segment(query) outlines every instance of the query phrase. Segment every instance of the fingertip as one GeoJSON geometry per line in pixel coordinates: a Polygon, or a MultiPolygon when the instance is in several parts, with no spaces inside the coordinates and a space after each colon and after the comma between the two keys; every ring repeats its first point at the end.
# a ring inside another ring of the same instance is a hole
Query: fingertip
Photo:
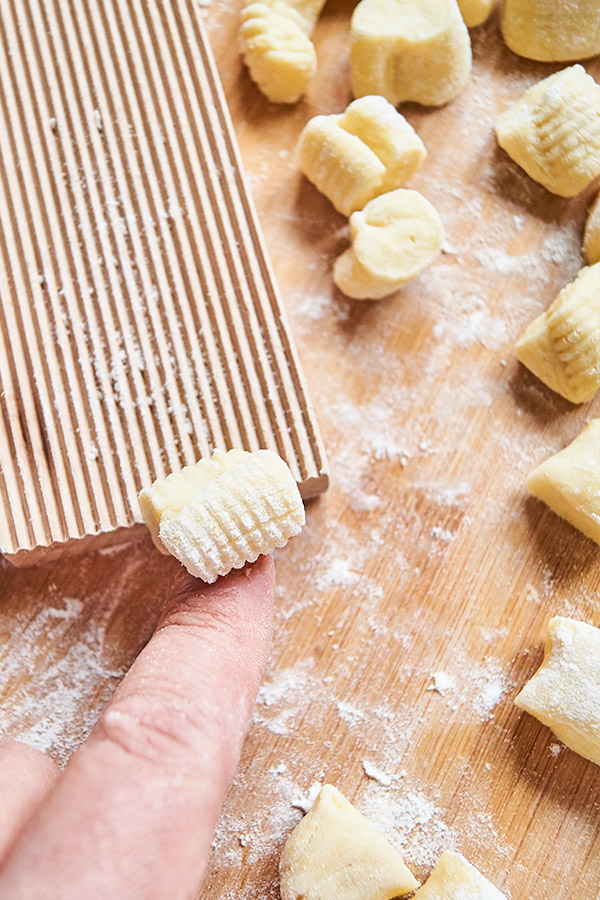
{"type": "Polygon", "coordinates": [[[273,597],[275,585],[275,569],[273,557],[269,555],[259,556],[255,562],[245,564],[242,569],[234,569],[224,576],[219,576],[214,583],[208,584],[190,574],[182,566],[175,576],[167,601],[167,608],[180,597],[193,595],[200,597],[210,598],[219,595],[223,596],[231,592],[256,593],[268,599],[273,597]]]}

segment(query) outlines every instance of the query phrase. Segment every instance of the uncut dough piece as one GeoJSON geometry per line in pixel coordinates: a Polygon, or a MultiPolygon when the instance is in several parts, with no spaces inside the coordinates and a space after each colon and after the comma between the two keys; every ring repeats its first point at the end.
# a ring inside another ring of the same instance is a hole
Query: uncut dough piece
{"type": "Polygon", "coordinates": [[[374,825],[353,807],[334,786],[324,785],[311,809],[291,833],[283,849],[279,865],[281,900],[377,900],[388,900],[414,890],[419,885],[398,854],[374,825]]]}
{"type": "Polygon", "coordinates": [[[600,386],[600,264],[581,270],[575,281],[563,289],[548,309],[531,322],[515,346],[517,358],[549,387],[573,403],[581,403],[591,400],[600,386]]]}
{"type": "Polygon", "coordinates": [[[169,554],[159,537],[160,524],[179,514],[183,508],[195,493],[222,474],[237,465],[249,452],[236,449],[225,452],[216,448],[210,459],[202,459],[193,465],[186,466],[178,472],[169,474],[164,478],[156,480],[151,486],[140,491],[138,498],[144,521],[150,531],[153,542],[162,554],[169,554]]]}
{"type": "Polygon", "coordinates": [[[419,167],[427,155],[425,147],[412,127],[401,114],[381,96],[365,96],[351,103],[341,115],[316,116],[308,122],[300,136],[298,147],[299,165],[302,172],[332,203],[337,210],[347,216],[364,205],[375,196],[403,185],[419,167]]]}
{"type": "Polygon", "coordinates": [[[427,880],[415,894],[413,900],[507,900],[506,896],[502,893],[460,854],[450,851],[446,851],[440,857],[435,867],[427,880]]]}
{"type": "Polygon", "coordinates": [[[600,54],[600,5],[597,0],[533,0],[505,0],[501,26],[504,39],[508,47],[520,56],[541,61],[569,61],[588,58],[600,54]]]}
{"type": "Polygon", "coordinates": [[[459,7],[464,20],[468,28],[473,28],[478,26],[487,20],[496,4],[496,0],[458,0],[459,7]]]}
{"type": "Polygon", "coordinates": [[[600,195],[599,193],[589,212],[584,235],[583,250],[588,263],[593,264],[600,262],[600,195]]]}
{"type": "Polygon", "coordinates": [[[527,489],[535,496],[542,500],[556,513],[600,545],[600,418],[591,421],[575,440],[564,449],[548,459],[529,474],[527,481],[527,489]]]}
{"type": "Polygon", "coordinates": [[[557,616],[549,621],[543,660],[541,666],[515,699],[515,704],[534,716],[551,729],[558,739],[581,756],[600,765],[600,630],[586,623],[568,618],[557,616]]]}
{"type": "Polygon", "coordinates": [[[316,52],[310,39],[325,0],[246,0],[241,16],[240,39],[242,53],[251,77],[269,100],[280,103],[296,103],[306,91],[310,80],[316,69],[316,52]]]}
{"type": "Polygon", "coordinates": [[[149,509],[149,518],[159,521],[158,538],[165,550],[179,560],[190,573],[208,583],[214,582],[217,577],[284,546],[290,538],[300,531],[305,522],[304,508],[297,485],[287,465],[277,454],[267,450],[244,453],[225,467],[223,457],[230,457],[216,451],[210,461],[215,463],[211,478],[203,478],[207,471],[199,466],[187,468],[169,483],[168,478],[155,483],[140,499],[140,504],[149,509]],[[201,471],[199,488],[198,476],[196,468],[201,471]],[[175,513],[182,500],[185,504],[175,513]]]}
{"type": "Polygon", "coordinates": [[[354,11],[351,22],[351,40],[350,59],[353,94],[357,97],[379,93],[395,106],[400,102],[409,101],[436,106],[444,104],[456,97],[465,86],[470,75],[472,58],[470,38],[456,0],[361,0],[354,11]]]}
{"type": "Polygon", "coordinates": [[[554,193],[564,197],[574,196],[586,188],[600,173],[600,87],[582,66],[576,65],[560,71],[535,84],[511,107],[497,119],[496,131],[499,144],[528,175],[554,193]]]}
{"type": "Polygon", "coordinates": [[[438,213],[429,201],[416,191],[397,189],[374,199],[361,211],[353,213],[350,219],[352,246],[337,259],[334,266],[334,282],[344,294],[355,299],[381,299],[418,276],[438,256],[444,237],[444,229],[438,213]]]}

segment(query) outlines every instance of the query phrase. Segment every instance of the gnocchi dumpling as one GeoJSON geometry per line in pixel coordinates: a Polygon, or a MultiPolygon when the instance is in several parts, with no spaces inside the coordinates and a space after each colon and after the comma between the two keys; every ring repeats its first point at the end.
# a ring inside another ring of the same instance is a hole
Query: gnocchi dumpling
{"type": "Polygon", "coordinates": [[[373,199],[360,211],[354,212],[350,219],[352,245],[336,261],[334,267],[334,282],[344,294],[355,299],[379,299],[397,290],[400,286],[417,277],[438,255],[444,238],[444,229],[438,213],[431,203],[417,191],[398,189],[373,199]]]}
{"type": "Polygon", "coordinates": [[[310,39],[325,0],[246,0],[241,17],[240,40],[243,57],[251,77],[269,100],[281,103],[295,103],[306,92],[310,80],[316,69],[316,51],[310,39]]]}
{"type": "Polygon", "coordinates": [[[388,900],[415,890],[418,883],[397,853],[375,826],[367,819],[332,785],[324,785],[311,809],[291,833],[283,849],[279,863],[281,900],[388,900]]]}
{"type": "Polygon", "coordinates": [[[440,857],[428,879],[414,895],[413,900],[507,900],[506,896],[501,892],[460,854],[452,851],[445,851],[440,857]]]}
{"type": "Polygon", "coordinates": [[[600,262],[600,193],[592,206],[588,215],[585,229],[583,245],[583,250],[588,263],[593,264],[600,262]]]}
{"type": "Polygon", "coordinates": [[[458,0],[459,7],[464,20],[468,28],[473,28],[478,26],[485,22],[490,15],[496,3],[496,0],[458,0]]]}
{"type": "Polygon", "coordinates": [[[596,764],[600,764],[600,629],[578,620],[557,616],[549,621],[542,665],[515,698],[515,704],[535,717],[551,729],[558,739],[575,752],[596,764]]]}
{"type": "Polygon", "coordinates": [[[160,526],[179,514],[190,499],[203,488],[226,472],[238,465],[250,453],[239,449],[232,449],[226,452],[216,448],[210,458],[202,458],[197,463],[183,467],[180,471],[169,474],[165,477],[156,479],[151,486],[141,490],[138,499],[144,521],[150,532],[154,544],[161,553],[168,555],[168,551],[159,537],[160,526]]]}
{"type": "Polygon", "coordinates": [[[140,492],[139,500],[144,518],[158,547],[177,558],[189,573],[211,584],[220,576],[286,544],[289,539],[300,531],[305,521],[304,506],[293,475],[284,460],[271,450],[249,452],[232,450],[227,453],[216,450],[212,457],[157,481],[150,487],[140,492]]]}
{"type": "Polygon", "coordinates": [[[373,197],[403,185],[420,166],[426,155],[425,147],[413,128],[399,112],[381,96],[366,96],[351,103],[343,113],[338,115],[316,116],[307,123],[299,139],[298,151],[300,170],[333,204],[338,211],[347,216],[364,206],[373,197]]]}
{"type": "Polygon", "coordinates": [[[542,500],[556,513],[598,544],[600,544],[600,417],[592,420],[571,444],[545,461],[530,473],[527,480],[527,489],[535,496],[542,500]]]}
{"type": "Polygon", "coordinates": [[[505,0],[502,21],[502,33],[507,46],[514,52],[526,58],[542,61],[568,61],[588,58],[600,54],[600,4],[596,0],[524,0],[505,0]]]}
{"type": "Polygon", "coordinates": [[[444,104],[456,97],[468,82],[472,59],[470,38],[456,0],[361,0],[355,9],[351,21],[351,42],[350,57],[352,86],[355,97],[379,93],[394,105],[407,101],[436,106],[444,104]]]}
{"type": "Polygon", "coordinates": [[[600,87],[581,65],[576,65],[560,71],[535,84],[511,107],[498,118],[496,129],[499,144],[529,176],[555,194],[565,197],[574,196],[586,188],[600,173],[600,87]]]}
{"type": "Polygon", "coordinates": [[[549,387],[573,403],[582,403],[591,400],[600,386],[600,263],[580,271],[575,281],[563,289],[548,309],[531,322],[515,346],[518,359],[549,387]]]}

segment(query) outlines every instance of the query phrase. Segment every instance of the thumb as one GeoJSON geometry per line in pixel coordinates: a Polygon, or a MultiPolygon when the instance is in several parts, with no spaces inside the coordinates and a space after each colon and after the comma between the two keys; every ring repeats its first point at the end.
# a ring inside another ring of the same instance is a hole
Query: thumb
{"type": "Polygon", "coordinates": [[[13,850],[0,877],[0,895],[15,899],[55,897],[60,884],[61,900],[119,898],[123,900],[175,900],[195,897],[208,859],[214,827],[237,763],[271,641],[274,570],[271,558],[262,558],[240,573],[232,573],[209,587],[186,575],[178,578],[156,631],[115,694],[85,746],[72,757],[58,785],[42,805],[13,850]]]}

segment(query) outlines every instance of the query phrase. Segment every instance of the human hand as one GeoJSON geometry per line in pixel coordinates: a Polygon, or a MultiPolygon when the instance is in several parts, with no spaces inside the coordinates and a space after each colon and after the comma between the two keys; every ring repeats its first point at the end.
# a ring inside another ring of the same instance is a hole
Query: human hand
{"type": "Polygon", "coordinates": [[[12,740],[0,744],[0,899],[21,900],[190,900],[196,898],[208,860],[215,825],[238,760],[271,642],[274,569],[271,557],[262,557],[252,566],[219,579],[214,585],[208,586],[181,571],[154,635],[134,663],[85,744],[72,757],[62,774],[51,760],[38,751],[12,740]]]}

